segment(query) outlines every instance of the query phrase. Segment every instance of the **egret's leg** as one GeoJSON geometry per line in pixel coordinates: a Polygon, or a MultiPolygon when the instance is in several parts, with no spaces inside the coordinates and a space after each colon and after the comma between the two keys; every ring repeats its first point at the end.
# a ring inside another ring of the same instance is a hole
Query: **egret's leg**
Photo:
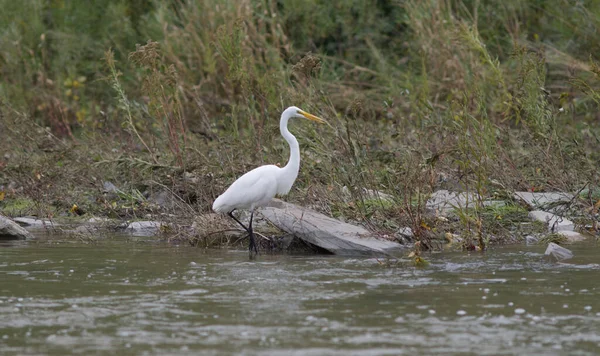
{"type": "Polygon", "coordinates": [[[247,227],[239,220],[232,214],[235,209],[228,213],[228,214],[231,218],[237,222],[242,228],[248,232],[250,241],[249,246],[249,250],[251,254],[252,250],[258,254],[257,246],[256,245],[253,232],[252,230],[253,210],[251,213],[249,227],[247,227]]]}
{"type": "Polygon", "coordinates": [[[254,235],[252,228],[253,214],[254,210],[252,210],[250,219],[249,228],[249,240],[250,238],[249,245],[249,251],[251,255],[253,249],[255,253],[258,254],[258,252],[255,240],[254,235]]]}
{"type": "Polygon", "coordinates": [[[250,233],[250,231],[248,227],[247,227],[234,216],[233,213],[233,212],[235,209],[228,213],[228,214],[231,218],[237,222],[241,227],[249,233],[250,233]]]}

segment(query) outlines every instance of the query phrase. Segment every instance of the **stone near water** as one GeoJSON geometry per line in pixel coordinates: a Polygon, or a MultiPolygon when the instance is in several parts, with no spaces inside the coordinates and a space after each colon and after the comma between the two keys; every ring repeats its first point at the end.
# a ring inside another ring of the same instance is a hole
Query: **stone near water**
{"type": "Polygon", "coordinates": [[[97,229],[95,227],[91,226],[78,226],[74,230],[70,231],[75,234],[82,235],[91,236],[95,233],[97,229]]]}
{"type": "Polygon", "coordinates": [[[102,224],[109,223],[113,220],[107,218],[99,217],[93,217],[89,219],[88,218],[87,223],[92,224],[102,224]]]}
{"type": "Polygon", "coordinates": [[[563,231],[574,231],[575,224],[570,220],[562,217],[555,214],[539,210],[535,210],[529,212],[528,216],[533,220],[543,222],[547,224],[550,231],[556,231],[554,232],[563,231]]]}
{"type": "Polygon", "coordinates": [[[558,261],[569,259],[573,257],[573,253],[569,250],[558,245],[554,243],[549,243],[545,252],[545,255],[548,256],[555,258],[558,261]]]}
{"type": "Polygon", "coordinates": [[[560,231],[557,233],[565,237],[566,237],[568,242],[571,243],[584,241],[587,237],[578,232],[574,231],[560,231]]]}
{"type": "Polygon", "coordinates": [[[0,240],[16,240],[33,239],[34,237],[33,235],[18,224],[12,220],[4,216],[0,216],[0,240]]]}
{"type": "Polygon", "coordinates": [[[527,235],[525,238],[526,245],[527,244],[537,244],[539,240],[538,238],[532,235],[527,235]]]}
{"type": "Polygon", "coordinates": [[[60,225],[58,224],[48,220],[44,220],[28,217],[17,217],[13,220],[23,226],[31,228],[39,228],[54,227],[60,225]]]}
{"type": "Polygon", "coordinates": [[[125,228],[126,232],[127,232],[135,236],[150,236],[159,235],[162,224],[161,222],[153,221],[137,221],[128,224],[125,228]]]}
{"type": "Polygon", "coordinates": [[[409,227],[400,227],[393,235],[393,236],[397,242],[402,243],[400,244],[406,245],[412,242],[414,238],[414,234],[413,230],[409,227]]]}
{"type": "Polygon", "coordinates": [[[534,220],[546,223],[550,232],[555,232],[565,237],[569,243],[578,242],[585,240],[586,238],[584,235],[576,231],[575,230],[575,224],[570,220],[562,217],[555,214],[538,210],[529,212],[529,217],[534,220]]]}
{"type": "Polygon", "coordinates": [[[263,216],[273,224],[282,230],[294,235],[307,242],[324,249],[334,254],[347,256],[352,255],[377,256],[387,255],[402,248],[399,243],[377,238],[365,228],[342,222],[312,210],[274,199],[269,206],[257,209],[263,216]]]}

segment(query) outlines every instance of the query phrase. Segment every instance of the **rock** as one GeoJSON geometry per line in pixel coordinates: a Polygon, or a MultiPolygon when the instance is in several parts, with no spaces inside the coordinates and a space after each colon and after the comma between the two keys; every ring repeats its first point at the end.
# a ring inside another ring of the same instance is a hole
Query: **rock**
{"type": "Polygon", "coordinates": [[[160,222],[154,221],[137,221],[128,224],[125,228],[126,232],[127,232],[135,236],[153,236],[158,235],[161,231],[161,227],[164,225],[160,222]]]}
{"type": "Polygon", "coordinates": [[[6,217],[0,215],[0,240],[10,240],[33,239],[34,237],[33,235],[18,224],[10,219],[6,217]]]}
{"type": "Polygon", "coordinates": [[[412,242],[414,238],[414,234],[412,229],[409,227],[402,227],[397,230],[393,235],[396,241],[400,243],[401,244],[406,245],[412,242]]]}
{"type": "Polygon", "coordinates": [[[446,232],[444,235],[444,237],[449,244],[458,243],[462,243],[464,240],[460,235],[451,233],[450,232],[446,232]]]}
{"type": "Polygon", "coordinates": [[[547,207],[552,204],[557,203],[566,203],[572,200],[574,196],[573,194],[557,192],[549,192],[545,193],[533,192],[515,192],[514,195],[515,199],[520,200],[524,202],[532,208],[543,208],[547,207]]]}
{"type": "Polygon", "coordinates": [[[48,220],[44,220],[28,217],[18,217],[13,219],[14,221],[18,223],[22,226],[33,228],[39,228],[54,227],[60,225],[58,224],[48,220]]]}
{"type": "Polygon", "coordinates": [[[88,218],[87,223],[92,224],[104,224],[112,222],[110,221],[112,220],[107,218],[101,217],[93,217],[89,219],[88,218]]]}
{"type": "MultiPolygon", "coordinates": [[[[426,208],[439,214],[446,215],[454,209],[467,208],[467,201],[469,207],[474,207],[477,201],[481,197],[475,193],[455,192],[441,189],[443,190],[434,191],[426,203],[426,208]]],[[[505,201],[485,200],[483,202],[483,206],[505,206],[505,201]]]]}
{"type": "Polygon", "coordinates": [[[415,236],[414,235],[413,230],[409,227],[404,227],[402,228],[401,228],[395,233],[403,236],[406,238],[411,239],[415,236]]]}
{"type": "Polygon", "coordinates": [[[468,194],[464,192],[454,192],[446,190],[439,190],[432,193],[432,194],[426,203],[426,208],[437,212],[441,214],[444,214],[449,212],[456,208],[463,208],[467,206],[467,200],[471,207],[478,198],[478,195],[471,193],[468,194]]]}
{"type": "Polygon", "coordinates": [[[573,257],[573,253],[569,250],[558,245],[554,243],[549,243],[544,255],[552,257],[559,261],[572,258],[573,257]]]}
{"type": "Polygon", "coordinates": [[[306,209],[274,198],[269,206],[258,209],[261,214],[273,224],[282,230],[292,234],[305,241],[335,254],[348,256],[353,255],[374,256],[389,255],[389,253],[402,247],[399,243],[376,238],[369,231],[362,227],[341,222],[337,220],[312,210],[306,209]]]}
{"type": "Polygon", "coordinates": [[[559,231],[558,234],[559,234],[566,237],[568,243],[580,242],[585,240],[586,236],[578,232],[574,231],[559,231]]]}
{"type": "Polygon", "coordinates": [[[538,238],[532,235],[527,235],[525,238],[526,245],[527,244],[537,244],[539,240],[538,238]]]}
{"type": "Polygon", "coordinates": [[[79,226],[72,230],[72,232],[80,235],[93,235],[93,233],[97,230],[95,227],[89,226],[79,226]]]}
{"type": "Polygon", "coordinates": [[[564,231],[574,231],[575,226],[573,222],[567,219],[552,213],[547,212],[539,210],[535,210],[529,212],[528,216],[533,220],[544,222],[548,225],[548,229],[553,232],[564,231]]]}
{"type": "Polygon", "coordinates": [[[103,184],[103,191],[107,193],[116,193],[118,192],[118,188],[111,182],[109,181],[105,181],[103,184]]]}

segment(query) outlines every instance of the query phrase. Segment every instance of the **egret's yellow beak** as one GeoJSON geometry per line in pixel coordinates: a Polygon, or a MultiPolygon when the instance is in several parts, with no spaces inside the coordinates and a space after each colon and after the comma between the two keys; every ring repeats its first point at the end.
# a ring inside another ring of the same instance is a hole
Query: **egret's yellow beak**
{"type": "Polygon", "coordinates": [[[298,114],[302,115],[304,117],[309,120],[314,121],[321,124],[326,123],[326,121],[318,117],[306,112],[302,110],[298,110],[298,114]]]}

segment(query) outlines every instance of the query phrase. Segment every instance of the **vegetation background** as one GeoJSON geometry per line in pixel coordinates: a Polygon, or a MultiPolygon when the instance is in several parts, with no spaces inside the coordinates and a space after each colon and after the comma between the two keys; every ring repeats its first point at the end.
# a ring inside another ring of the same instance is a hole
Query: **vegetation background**
{"type": "Polygon", "coordinates": [[[430,241],[425,237],[459,229],[467,238],[463,247],[482,246],[503,231],[510,231],[527,213],[511,196],[514,190],[578,192],[577,216],[587,223],[598,220],[600,172],[600,68],[596,59],[600,51],[600,1],[545,0],[488,1],[484,0],[346,0],[342,1],[300,0],[104,0],[82,1],[54,0],[0,1],[0,208],[5,215],[69,216],[96,215],[133,219],[160,215],[188,226],[192,217],[209,213],[212,200],[236,177],[259,164],[286,162],[289,148],[279,135],[277,122],[282,109],[293,104],[328,120],[332,126],[322,128],[294,121],[291,128],[300,141],[303,161],[300,176],[288,199],[337,217],[360,222],[390,237],[400,226],[412,226],[418,243],[430,241]],[[424,213],[424,203],[431,191],[442,188],[475,192],[482,196],[457,215],[456,224],[443,223],[424,213]],[[509,202],[502,210],[490,210],[481,203],[485,196],[509,202]],[[393,202],[373,197],[364,188],[391,194],[393,202]]]}

